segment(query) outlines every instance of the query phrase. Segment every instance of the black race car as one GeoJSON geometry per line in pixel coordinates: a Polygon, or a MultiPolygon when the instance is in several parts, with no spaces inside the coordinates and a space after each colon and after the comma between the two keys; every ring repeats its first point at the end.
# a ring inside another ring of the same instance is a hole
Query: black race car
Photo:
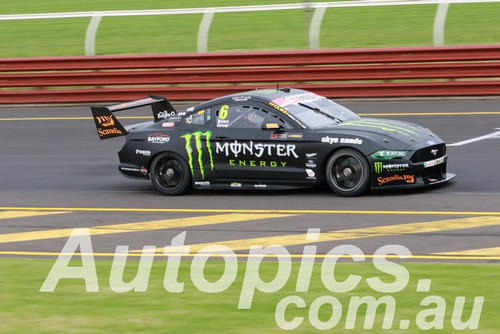
{"type": "Polygon", "coordinates": [[[282,89],[255,90],[214,99],[182,112],[177,112],[166,98],[155,96],[110,106],[91,107],[100,140],[125,135],[127,140],[119,153],[120,164],[119,170],[127,177],[150,179],[159,192],[168,195],[180,195],[191,188],[200,189],[282,189],[312,187],[326,182],[333,191],[341,196],[356,196],[371,188],[411,188],[437,184],[451,180],[456,175],[446,172],[447,157],[445,143],[428,129],[412,123],[374,118],[361,118],[348,109],[326,98],[304,90],[284,88],[282,89]],[[123,127],[112,113],[151,104],[154,121],[123,127]]]}

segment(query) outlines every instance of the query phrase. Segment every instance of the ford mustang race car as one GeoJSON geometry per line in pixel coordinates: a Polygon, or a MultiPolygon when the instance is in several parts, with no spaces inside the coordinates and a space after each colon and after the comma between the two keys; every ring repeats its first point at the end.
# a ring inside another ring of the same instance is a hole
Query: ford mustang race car
{"type": "Polygon", "coordinates": [[[214,99],[182,112],[177,112],[166,98],[154,96],[114,105],[91,108],[100,140],[126,135],[126,142],[119,152],[120,172],[129,177],[150,179],[155,188],[167,195],[181,195],[191,188],[202,189],[236,188],[241,189],[282,189],[312,187],[325,183],[339,196],[357,196],[369,189],[386,188],[409,188],[433,185],[451,180],[455,175],[447,172],[447,156],[445,142],[428,129],[418,125],[400,121],[360,117],[348,109],[326,98],[308,91],[286,88],[243,92],[214,99]],[[153,121],[123,127],[113,112],[150,105],[153,113],[153,121]]]}

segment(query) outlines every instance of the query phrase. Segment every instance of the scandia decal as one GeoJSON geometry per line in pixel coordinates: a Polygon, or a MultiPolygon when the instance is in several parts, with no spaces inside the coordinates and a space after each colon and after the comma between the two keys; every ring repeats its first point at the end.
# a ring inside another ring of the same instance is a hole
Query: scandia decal
{"type": "Polygon", "coordinates": [[[103,129],[99,128],[97,129],[99,137],[107,136],[108,135],[113,134],[122,135],[123,133],[121,130],[115,127],[113,128],[107,129],[103,129]]]}
{"type": "Polygon", "coordinates": [[[103,126],[106,127],[112,126],[115,124],[114,120],[112,116],[97,116],[96,118],[98,122],[98,124],[103,126]]]}
{"type": "Polygon", "coordinates": [[[110,115],[110,116],[105,115],[103,116],[96,116],[95,118],[99,126],[97,129],[99,137],[103,137],[109,135],[123,135],[123,131],[119,129],[115,126],[115,123],[114,116],[110,115]]]}
{"type": "Polygon", "coordinates": [[[396,174],[396,175],[385,177],[378,177],[377,180],[379,185],[383,185],[389,183],[400,181],[403,181],[407,183],[411,184],[415,183],[415,176],[413,175],[400,175],[396,174]]]}

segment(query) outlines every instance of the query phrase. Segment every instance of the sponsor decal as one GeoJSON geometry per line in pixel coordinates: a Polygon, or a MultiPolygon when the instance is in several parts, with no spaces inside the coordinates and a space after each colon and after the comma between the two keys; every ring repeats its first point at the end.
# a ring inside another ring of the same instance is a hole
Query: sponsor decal
{"type": "Polygon", "coordinates": [[[306,158],[313,158],[317,157],[317,153],[306,153],[306,158]]]}
{"type": "Polygon", "coordinates": [[[424,168],[432,167],[443,163],[445,162],[445,158],[444,156],[437,159],[425,162],[424,163],[424,168]]]}
{"type": "Polygon", "coordinates": [[[246,101],[251,99],[251,97],[249,96],[236,96],[231,98],[233,99],[231,100],[238,102],[246,101]]]}
{"type": "Polygon", "coordinates": [[[383,172],[391,172],[404,171],[408,169],[409,168],[409,164],[408,163],[396,164],[385,164],[381,162],[375,162],[374,165],[374,169],[376,174],[380,174],[383,172]]]}
{"type": "Polygon", "coordinates": [[[159,119],[163,119],[168,118],[175,115],[177,113],[174,111],[169,111],[165,110],[163,111],[162,111],[157,114],[157,118],[159,119]]]}
{"type": "Polygon", "coordinates": [[[243,160],[229,159],[228,163],[229,163],[230,166],[238,166],[259,167],[270,167],[274,168],[281,167],[283,168],[286,167],[287,162],[281,161],[277,161],[255,160],[243,160]]]}
{"type": "Polygon", "coordinates": [[[235,188],[241,188],[242,186],[242,184],[241,183],[233,182],[230,184],[230,187],[235,188]]]}
{"type": "Polygon", "coordinates": [[[413,175],[402,175],[396,174],[396,175],[385,177],[378,177],[377,180],[379,185],[385,185],[385,184],[394,182],[403,181],[409,184],[414,184],[415,182],[415,176],[413,175]]]}
{"type": "Polygon", "coordinates": [[[430,145],[434,145],[437,143],[434,141],[430,140],[426,142],[428,143],[426,144],[430,145]]]}
{"type": "Polygon", "coordinates": [[[154,134],[150,134],[147,136],[147,140],[149,143],[156,144],[161,144],[168,143],[170,140],[170,136],[165,134],[160,133],[156,133],[154,134]]]}
{"type": "Polygon", "coordinates": [[[267,130],[276,129],[280,129],[280,126],[276,123],[265,123],[265,127],[267,130]]]}
{"type": "Polygon", "coordinates": [[[240,155],[245,155],[254,156],[258,158],[265,156],[272,157],[290,157],[299,158],[295,150],[297,145],[291,144],[274,144],[255,143],[252,141],[241,143],[236,140],[232,142],[223,142],[225,143],[216,142],[216,155],[221,153],[228,157],[237,157],[240,155]]]}
{"type": "Polygon", "coordinates": [[[194,176],[194,165],[193,158],[194,152],[192,147],[193,141],[194,141],[198,158],[197,160],[201,175],[204,180],[205,176],[205,168],[203,160],[203,146],[202,137],[204,137],[210,163],[210,170],[213,171],[214,170],[214,166],[212,150],[210,146],[210,139],[212,135],[211,131],[202,132],[197,130],[197,132],[189,133],[180,136],[185,139],[186,143],[185,147],[188,157],[188,163],[191,170],[192,175],[194,176]]]}
{"type": "Polygon", "coordinates": [[[307,160],[305,166],[309,168],[315,168],[317,167],[316,162],[316,160],[307,160]]]}
{"type": "Polygon", "coordinates": [[[149,150],[144,150],[136,149],[135,153],[137,154],[135,155],[140,155],[149,157],[150,155],[151,157],[151,151],[149,150]]]}
{"type": "Polygon", "coordinates": [[[146,175],[148,173],[147,169],[143,166],[141,166],[140,171],[143,175],[146,175]]]}
{"type": "Polygon", "coordinates": [[[180,122],[182,119],[183,115],[179,114],[174,114],[174,115],[166,117],[167,118],[169,122],[180,122]]]}
{"type": "Polygon", "coordinates": [[[303,134],[290,134],[289,133],[288,138],[293,139],[301,139],[303,138],[303,134]]]}
{"type": "Polygon", "coordinates": [[[225,119],[221,120],[223,119],[218,119],[217,122],[217,127],[226,128],[230,127],[229,126],[229,120],[225,119]]]}
{"type": "Polygon", "coordinates": [[[363,140],[358,138],[339,138],[326,136],[321,138],[321,142],[325,143],[334,144],[340,143],[343,144],[352,144],[361,145],[363,142],[363,140]]]}
{"type": "Polygon", "coordinates": [[[326,137],[322,137],[321,140],[322,143],[327,143],[332,144],[336,143],[335,144],[339,142],[339,138],[335,138],[327,136],[326,137]]]}
{"type": "Polygon", "coordinates": [[[310,169],[307,169],[305,170],[307,174],[307,179],[316,179],[315,173],[314,171],[310,169]]]}
{"type": "Polygon", "coordinates": [[[98,122],[98,124],[104,127],[109,127],[114,125],[115,124],[113,116],[97,116],[96,118],[98,122]]]}
{"type": "Polygon", "coordinates": [[[343,144],[352,144],[361,145],[363,142],[364,141],[358,138],[340,138],[340,143],[343,144]]]}
{"type": "Polygon", "coordinates": [[[255,184],[254,187],[257,188],[266,188],[267,186],[266,184],[258,183],[260,184],[255,184]]]}
{"type": "Polygon", "coordinates": [[[108,107],[109,110],[112,111],[116,110],[121,109],[131,108],[135,106],[140,106],[144,104],[149,104],[160,101],[149,97],[143,99],[127,102],[108,107]]]}
{"type": "Polygon", "coordinates": [[[201,187],[205,187],[210,186],[210,182],[208,181],[195,181],[195,185],[201,187]]]}
{"type": "Polygon", "coordinates": [[[288,135],[283,133],[272,133],[271,138],[272,139],[287,139],[288,137],[288,135]]]}
{"type": "Polygon", "coordinates": [[[99,136],[101,137],[107,135],[114,134],[118,134],[122,135],[124,133],[121,130],[115,127],[114,128],[108,129],[103,129],[99,128],[98,131],[99,136]]]}
{"type": "Polygon", "coordinates": [[[123,171],[137,172],[141,172],[141,169],[137,168],[125,167],[120,167],[120,170],[123,171]]]}
{"type": "Polygon", "coordinates": [[[173,122],[164,122],[163,124],[162,122],[162,127],[166,128],[170,127],[174,127],[175,125],[175,123],[173,122]]]}
{"type": "Polygon", "coordinates": [[[401,158],[406,156],[408,152],[409,151],[399,151],[385,150],[381,150],[371,154],[371,157],[375,159],[382,159],[389,160],[395,158],[401,158]]]}
{"type": "Polygon", "coordinates": [[[107,135],[114,134],[122,135],[124,134],[121,130],[114,126],[115,125],[115,121],[113,116],[99,116],[95,117],[99,126],[103,127],[105,128],[99,128],[97,129],[99,137],[102,137],[107,135]]]}
{"type": "Polygon", "coordinates": [[[273,102],[269,102],[269,106],[270,106],[279,111],[285,115],[288,115],[289,113],[286,109],[273,102]]]}
{"type": "Polygon", "coordinates": [[[306,93],[302,94],[294,95],[282,97],[272,100],[272,104],[273,103],[281,107],[284,107],[291,104],[296,105],[300,103],[305,103],[309,102],[316,101],[324,97],[322,97],[313,93],[306,93]]]}

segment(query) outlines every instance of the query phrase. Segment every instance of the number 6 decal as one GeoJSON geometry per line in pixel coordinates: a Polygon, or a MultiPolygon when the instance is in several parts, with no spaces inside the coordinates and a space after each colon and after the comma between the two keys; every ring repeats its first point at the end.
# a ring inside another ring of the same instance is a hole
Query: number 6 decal
{"type": "Polygon", "coordinates": [[[220,110],[219,119],[224,120],[227,118],[228,114],[228,105],[223,105],[220,110]]]}

